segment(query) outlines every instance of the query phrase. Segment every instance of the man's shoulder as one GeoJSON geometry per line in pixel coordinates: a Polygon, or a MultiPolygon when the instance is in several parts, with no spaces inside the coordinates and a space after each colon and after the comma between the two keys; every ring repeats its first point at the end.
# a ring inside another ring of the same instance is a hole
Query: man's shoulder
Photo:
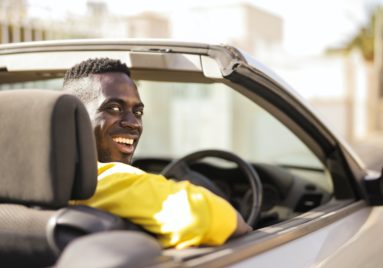
{"type": "Polygon", "coordinates": [[[127,173],[137,175],[145,174],[146,172],[140,169],[127,164],[122,163],[118,162],[114,162],[104,163],[98,162],[98,180],[100,180],[105,177],[114,173],[127,173]]]}

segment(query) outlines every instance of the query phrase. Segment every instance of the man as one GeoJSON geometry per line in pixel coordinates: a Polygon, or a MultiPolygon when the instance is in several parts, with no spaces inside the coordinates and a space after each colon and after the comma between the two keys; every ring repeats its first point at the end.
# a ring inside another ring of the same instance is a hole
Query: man
{"type": "Polygon", "coordinates": [[[133,154],[136,148],[143,129],[142,118],[144,111],[144,107],[135,84],[131,78],[128,67],[117,60],[103,58],[86,60],[68,70],[64,79],[64,90],[70,91],[84,102],[90,116],[96,139],[99,164],[98,171],[98,183],[96,192],[91,199],[84,201],[73,201],[77,204],[83,204],[105,210],[128,219],[149,231],[156,234],[164,247],[186,248],[190,246],[207,245],[219,245],[225,242],[229,237],[243,234],[252,230],[228,202],[201,187],[193,185],[186,181],[180,182],[168,180],[162,176],[146,173],[130,165],[133,154]]]}

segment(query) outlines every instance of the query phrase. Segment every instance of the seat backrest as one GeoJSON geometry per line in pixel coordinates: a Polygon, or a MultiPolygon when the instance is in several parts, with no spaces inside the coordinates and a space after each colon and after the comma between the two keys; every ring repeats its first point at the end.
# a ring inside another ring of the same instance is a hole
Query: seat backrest
{"type": "Polygon", "coordinates": [[[87,199],[94,193],[97,182],[97,158],[95,142],[88,114],[82,102],[73,96],[55,91],[39,90],[13,90],[0,92],[0,146],[1,150],[0,173],[0,203],[11,203],[56,208],[67,205],[69,199],[87,199]]]}
{"type": "Polygon", "coordinates": [[[57,213],[54,209],[67,206],[70,199],[86,199],[92,196],[95,190],[97,182],[97,160],[96,147],[89,117],[83,103],[74,96],[55,91],[37,90],[14,90],[12,91],[0,91],[0,199],[0,263],[6,267],[41,267],[53,264],[57,257],[57,253],[51,247],[47,240],[48,221],[57,213]]]}

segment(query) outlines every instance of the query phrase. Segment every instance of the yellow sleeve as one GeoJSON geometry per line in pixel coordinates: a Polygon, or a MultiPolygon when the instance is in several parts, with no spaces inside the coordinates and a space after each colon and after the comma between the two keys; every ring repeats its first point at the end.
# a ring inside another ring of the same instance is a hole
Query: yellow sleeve
{"type": "Polygon", "coordinates": [[[96,192],[91,199],[84,201],[78,201],[74,203],[87,205],[107,211],[127,219],[158,235],[160,241],[164,247],[186,248],[191,246],[206,245],[222,245],[234,231],[237,225],[236,212],[228,202],[205,189],[191,184],[187,181],[177,182],[167,179],[162,176],[142,172],[128,173],[122,164],[113,163],[99,167],[99,180],[96,192]]]}

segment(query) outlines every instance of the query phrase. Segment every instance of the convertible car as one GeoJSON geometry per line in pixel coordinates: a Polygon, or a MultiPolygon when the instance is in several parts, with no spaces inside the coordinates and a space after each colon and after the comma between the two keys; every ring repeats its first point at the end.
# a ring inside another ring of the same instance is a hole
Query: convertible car
{"type": "Polygon", "coordinates": [[[273,72],[244,52],[232,46],[158,40],[74,40],[5,44],[0,46],[0,144],[2,151],[0,165],[0,263],[15,267],[261,267],[381,267],[383,262],[383,209],[383,184],[381,174],[367,170],[352,150],[326,126],[304,100],[273,72]],[[231,239],[221,246],[215,247],[202,246],[180,250],[161,247],[155,238],[127,221],[109,213],[84,206],[70,206],[68,200],[89,198],[94,192],[97,176],[95,145],[88,115],[79,99],[61,91],[65,71],[82,60],[103,57],[119,59],[130,67],[145,106],[144,131],[132,165],[153,173],[160,173],[177,180],[190,179],[193,183],[203,185],[228,200],[255,230],[243,236],[231,239]]]}

